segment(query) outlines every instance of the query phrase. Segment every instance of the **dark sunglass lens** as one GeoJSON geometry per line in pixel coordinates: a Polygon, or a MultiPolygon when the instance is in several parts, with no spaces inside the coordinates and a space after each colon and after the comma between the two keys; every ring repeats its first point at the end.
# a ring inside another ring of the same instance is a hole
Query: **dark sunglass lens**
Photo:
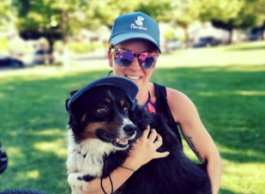
{"type": "Polygon", "coordinates": [[[146,57],[145,62],[143,68],[148,69],[153,67],[155,63],[155,58],[152,56],[148,57],[146,57]]]}
{"type": "Polygon", "coordinates": [[[125,52],[120,52],[120,54],[114,59],[116,64],[120,66],[129,66],[132,62],[134,58],[134,55],[129,51],[123,51],[125,52]]]}

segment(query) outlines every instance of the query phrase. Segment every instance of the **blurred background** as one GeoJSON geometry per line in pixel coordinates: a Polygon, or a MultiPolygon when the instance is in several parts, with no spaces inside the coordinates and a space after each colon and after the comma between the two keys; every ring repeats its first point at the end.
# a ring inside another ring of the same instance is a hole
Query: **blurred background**
{"type": "MultiPolygon", "coordinates": [[[[264,116],[265,112],[265,10],[265,0],[136,0],[132,1],[126,0],[0,0],[0,7],[0,137],[0,141],[8,157],[8,167],[0,176],[0,192],[12,189],[31,189],[49,193],[70,193],[66,175],[67,140],[66,136],[68,115],[64,107],[65,100],[69,97],[70,91],[78,89],[95,79],[106,76],[109,70],[107,57],[108,41],[114,19],[121,14],[137,11],[142,11],[157,21],[160,28],[160,42],[162,53],[159,58],[152,81],[181,91],[189,96],[197,107],[203,122],[216,143],[224,164],[224,172],[219,194],[265,194],[265,154],[264,116]]],[[[193,160],[197,161],[195,156],[184,142],[186,154],[193,160]]]]}
{"type": "Polygon", "coordinates": [[[43,64],[61,64],[68,65],[69,62],[92,57],[91,53],[94,52],[93,57],[106,57],[106,50],[111,29],[114,20],[118,15],[136,11],[141,11],[149,15],[156,20],[159,24],[161,32],[161,41],[162,51],[166,53],[172,50],[180,49],[206,47],[211,47],[251,41],[264,40],[264,0],[248,0],[244,1],[236,0],[177,0],[173,1],[169,0],[144,1],[136,0],[132,2],[121,0],[57,0],[53,1],[49,0],[41,0],[37,1],[29,0],[1,0],[0,9],[0,66],[29,66],[43,64]],[[65,54],[67,59],[64,61],[65,54]]]}

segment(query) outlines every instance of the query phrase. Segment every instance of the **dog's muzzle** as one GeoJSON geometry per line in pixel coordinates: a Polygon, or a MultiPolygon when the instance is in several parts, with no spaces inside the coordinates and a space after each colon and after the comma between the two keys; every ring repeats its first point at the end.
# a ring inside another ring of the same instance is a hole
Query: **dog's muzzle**
{"type": "Polygon", "coordinates": [[[129,145],[129,142],[135,139],[137,133],[136,126],[131,124],[130,124],[123,126],[123,135],[119,135],[122,137],[112,137],[109,133],[102,129],[98,129],[95,131],[95,135],[102,141],[110,143],[116,147],[122,149],[127,149],[129,145]]]}

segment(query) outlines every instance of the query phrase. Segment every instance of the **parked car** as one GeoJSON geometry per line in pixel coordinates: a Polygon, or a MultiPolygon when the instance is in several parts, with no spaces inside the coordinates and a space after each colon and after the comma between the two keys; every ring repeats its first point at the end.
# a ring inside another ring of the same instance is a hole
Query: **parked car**
{"type": "Polygon", "coordinates": [[[24,65],[24,63],[22,61],[18,60],[17,59],[12,57],[11,55],[7,54],[0,53],[0,67],[23,67],[24,65]]]}
{"type": "Polygon", "coordinates": [[[193,44],[193,48],[207,47],[211,46],[210,47],[219,45],[220,44],[222,43],[217,39],[216,39],[213,37],[202,37],[197,40],[199,41],[197,41],[193,44]]]}
{"type": "Polygon", "coordinates": [[[247,34],[249,40],[251,41],[255,41],[260,40],[263,35],[264,32],[260,29],[254,29],[250,30],[247,34]]]}

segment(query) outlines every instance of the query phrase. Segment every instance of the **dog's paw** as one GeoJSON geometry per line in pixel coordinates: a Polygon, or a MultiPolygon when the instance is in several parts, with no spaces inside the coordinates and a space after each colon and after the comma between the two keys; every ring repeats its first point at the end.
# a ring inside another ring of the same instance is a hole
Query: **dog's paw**
{"type": "Polygon", "coordinates": [[[72,194],[83,194],[83,191],[87,190],[88,183],[81,178],[84,176],[84,173],[72,173],[70,174],[69,174],[68,178],[68,182],[71,188],[72,192],[72,194]]]}

